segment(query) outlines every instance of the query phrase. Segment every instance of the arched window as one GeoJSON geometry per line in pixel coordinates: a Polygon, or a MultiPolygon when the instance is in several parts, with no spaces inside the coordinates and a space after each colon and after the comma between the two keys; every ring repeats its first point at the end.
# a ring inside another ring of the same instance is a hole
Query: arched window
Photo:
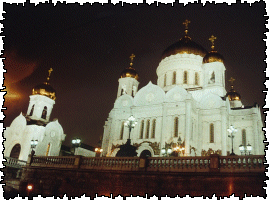
{"type": "Polygon", "coordinates": [[[32,116],[33,115],[34,107],[36,105],[33,105],[29,114],[29,116],[32,116]]]}
{"type": "Polygon", "coordinates": [[[46,156],[48,156],[50,152],[50,150],[51,144],[49,143],[47,147],[46,154],[46,156]]]}
{"type": "Polygon", "coordinates": [[[120,140],[124,139],[123,138],[124,130],[124,122],[122,122],[121,127],[120,136],[120,140]]]}
{"type": "Polygon", "coordinates": [[[156,123],[156,119],[153,119],[152,123],[152,127],[151,138],[155,138],[155,133],[156,123]]]}
{"type": "Polygon", "coordinates": [[[209,83],[210,84],[215,83],[215,72],[213,71],[210,76],[209,83]]]}
{"type": "Polygon", "coordinates": [[[174,70],[173,75],[172,84],[175,85],[176,83],[176,72],[174,70]]]}
{"type": "Polygon", "coordinates": [[[139,139],[143,139],[144,123],[144,120],[141,121],[140,130],[140,134],[139,139]]]}
{"type": "Polygon", "coordinates": [[[242,145],[245,146],[246,146],[246,131],[244,128],[242,131],[242,145]]]}
{"type": "Polygon", "coordinates": [[[176,118],[175,116],[174,123],[174,137],[178,137],[178,121],[179,121],[177,116],[176,118]]]}
{"type": "Polygon", "coordinates": [[[149,137],[150,121],[151,120],[147,120],[146,129],[146,133],[145,138],[148,139],[149,137]]]}
{"type": "Polygon", "coordinates": [[[42,116],[41,117],[42,119],[46,119],[47,115],[47,107],[45,106],[42,112],[42,116]]]}
{"type": "Polygon", "coordinates": [[[214,143],[214,125],[212,122],[210,125],[210,143],[214,143]]]}
{"type": "Polygon", "coordinates": [[[195,85],[199,85],[199,77],[198,72],[195,72],[195,85]]]}
{"type": "Polygon", "coordinates": [[[164,86],[166,86],[166,73],[164,76],[164,86]]]}
{"type": "Polygon", "coordinates": [[[16,144],[16,146],[15,144],[11,151],[10,156],[10,157],[18,159],[20,154],[21,149],[21,145],[20,144],[16,144]]]}
{"type": "Polygon", "coordinates": [[[188,82],[188,75],[187,71],[184,71],[183,84],[187,84],[188,82]]]}

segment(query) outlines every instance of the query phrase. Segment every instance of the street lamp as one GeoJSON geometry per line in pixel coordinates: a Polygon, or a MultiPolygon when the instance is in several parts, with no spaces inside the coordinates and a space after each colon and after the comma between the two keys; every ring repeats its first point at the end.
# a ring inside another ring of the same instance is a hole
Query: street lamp
{"type": "Polygon", "coordinates": [[[133,116],[132,114],[124,124],[126,126],[129,128],[129,135],[128,139],[130,140],[130,135],[132,128],[134,128],[137,123],[137,121],[135,121],[135,118],[133,116]]]}
{"type": "Polygon", "coordinates": [[[30,141],[32,151],[31,152],[31,156],[34,156],[35,153],[35,149],[38,143],[38,140],[31,140],[31,143],[30,141]]]}
{"type": "MultiPolygon", "coordinates": [[[[75,149],[80,146],[81,142],[81,139],[77,138],[76,138],[72,140],[72,145],[74,148],[75,149]]],[[[75,151],[74,149],[74,153],[75,155],[75,151]]]]}
{"type": "Polygon", "coordinates": [[[179,156],[184,149],[185,151],[185,148],[180,146],[177,146],[173,148],[173,151],[177,152],[177,157],[179,153],[179,156]]]}
{"type": "Polygon", "coordinates": [[[97,157],[100,157],[100,155],[103,151],[103,149],[99,148],[95,148],[96,156],[97,157]],[[97,155],[98,155],[99,156],[97,156],[97,155]]]}
{"type": "Polygon", "coordinates": [[[250,155],[252,150],[252,146],[248,143],[249,144],[245,146],[241,144],[239,147],[239,149],[241,153],[242,156],[243,152],[246,156],[247,154],[250,155]]]}
{"type": "Polygon", "coordinates": [[[136,149],[138,149],[135,146],[131,145],[131,141],[130,136],[132,128],[134,128],[137,123],[134,118],[133,115],[131,115],[124,124],[126,126],[129,128],[129,136],[127,140],[126,144],[121,145],[119,150],[116,155],[116,157],[133,157],[137,155],[136,149]]]}
{"type": "Polygon", "coordinates": [[[162,153],[163,157],[170,155],[172,153],[172,149],[169,148],[165,149],[167,148],[162,148],[161,151],[161,155],[162,153]]]}
{"type": "Polygon", "coordinates": [[[81,140],[82,139],[77,138],[72,140],[72,145],[76,147],[80,146],[81,140]]]}
{"type": "Polygon", "coordinates": [[[232,142],[232,153],[229,155],[235,155],[234,151],[233,150],[233,140],[235,136],[234,133],[237,132],[237,129],[236,129],[231,125],[229,129],[226,130],[231,134],[227,136],[230,137],[232,142]]]}

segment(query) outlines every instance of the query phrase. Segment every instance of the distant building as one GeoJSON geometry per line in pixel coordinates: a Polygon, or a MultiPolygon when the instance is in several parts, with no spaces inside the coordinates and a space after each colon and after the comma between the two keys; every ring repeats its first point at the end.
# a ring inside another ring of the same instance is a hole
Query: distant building
{"type": "Polygon", "coordinates": [[[57,119],[50,121],[50,117],[56,97],[55,91],[49,83],[50,75],[52,69],[49,70],[49,75],[46,82],[43,83],[34,87],[30,96],[30,100],[26,116],[21,113],[21,114],[13,120],[10,126],[5,128],[4,135],[5,140],[4,143],[4,157],[10,157],[17,158],[21,160],[27,160],[28,156],[31,152],[31,141],[37,141],[37,144],[35,148],[35,155],[42,156],[57,156],[59,155],[62,142],[65,140],[65,135],[62,127],[57,119]]]}
{"type": "Polygon", "coordinates": [[[74,147],[74,155],[79,155],[87,157],[94,157],[96,156],[95,147],[93,147],[89,145],[82,143],[77,147],[74,147]]]}
{"type": "Polygon", "coordinates": [[[133,145],[137,147],[138,156],[142,155],[151,156],[162,156],[161,150],[171,149],[173,151],[179,150],[176,155],[185,156],[203,156],[215,153],[222,155],[230,155],[232,147],[232,139],[227,136],[231,134],[226,130],[233,126],[238,132],[234,133],[233,146],[235,154],[240,155],[239,146],[241,145],[245,147],[250,144],[252,148],[251,154],[264,154],[264,133],[262,129],[263,125],[261,116],[260,107],[256,104],[249,106],[244,106],[241,101],[241,97],[239,93],[235,91],[233,83],[234,79],[230,78],[231,84],[231,88],[226,93],[225,84],[225,71],[224,58],[215,49],[214,42],[216,38],[213,36],[209,39],[212,43],[210,53],[200,45],[194,42],[188,34],[188,25],[189,21],[185,21],[185,35],[177,42],[168,47],[163,53],[161,60],[157,69],[157,85],[150,82],[145,86],[138,90],[138,74],[133,67],[133,61],[134,55],[131,56],[131,61],[130,66],[123,71],[120,76],[117,97],[113,108],[110,112],[104,126],[103,142],[102,143],[103,155],[110,156],[115,156],[119,150],[119,146],[126,142],[129,136],[129,130],[123,123],[132,115],[136,118],[137,124],[131,132],[131,140],[133,145]]]}

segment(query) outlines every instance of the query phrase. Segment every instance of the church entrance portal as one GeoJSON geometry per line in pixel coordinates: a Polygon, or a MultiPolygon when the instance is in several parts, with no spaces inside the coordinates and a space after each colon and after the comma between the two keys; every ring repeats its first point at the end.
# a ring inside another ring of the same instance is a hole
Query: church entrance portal
{"type": "Polygon", "coordinates": [[[149,157],[151,157],[151,152],[148,150],[143,150],[140,155],[140,157],[144,158],[149,157]]]}
{"type": "Polygon", "coordinates": [[[20,154],[21,149],[21,145],[20,144],[16,144],[12,149],[10,155],[10,157],[18,159],[20,154]]]}

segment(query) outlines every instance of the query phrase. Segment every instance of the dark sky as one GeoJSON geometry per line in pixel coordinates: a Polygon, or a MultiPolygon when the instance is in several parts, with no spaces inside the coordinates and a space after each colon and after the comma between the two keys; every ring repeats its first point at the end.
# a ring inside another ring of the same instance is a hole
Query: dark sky
{"type": "Polygon", "coordinates": [[[129,56],[133,53],[135,54],[134,67],[139,74],[140,88],[144,86],[151,80],[155,85],[157,81],[156,70],[161,58],[161,54],[166,48],[180,39],[184,33],[183,21],[187,19],[191,21],[189,28],[189,34],[192,39],[210,51],[210,43],[208,39],[212,34],[218,38],[215,44],[216,50],[224,56],[226,69],[226,90],[231,89],[228,80],[231,76],[235,78],[235,88],[241,95],[244,106],[253,105],[256,101],[263,108],[265,95],[263,82],[265,81],[265,41],[265,2],[251,4],[233,4],[229,6],[225,4],[190,4],[186,6],[174,4],[174,6],[161,4],[143,5],[106,5],[96,4],[92,5],[66,4],[43,4],[35,6],[31,4],[20,5],[12,4],[4,4],[4,29],[2,35],[5,35],[4,42],[5,67],[7,71],[5,77],[8,93],[4,106],[7,107],[4,125],[9,126],[13,119],[22,112],[26,113],[32,88],[36,85],[45,81],[50,67],[54,70],[51,75],[50,83],[56,91],[57,99],[52,112],[51,120],[57,117],[67,136],[64,144],[70,145],[72,137],[79,137],[87,144],[96,145],[103,132],[103,126],[108,114],[113,107],[117,95],[118,79],[122,70],[129,66],[129,56]]]}

